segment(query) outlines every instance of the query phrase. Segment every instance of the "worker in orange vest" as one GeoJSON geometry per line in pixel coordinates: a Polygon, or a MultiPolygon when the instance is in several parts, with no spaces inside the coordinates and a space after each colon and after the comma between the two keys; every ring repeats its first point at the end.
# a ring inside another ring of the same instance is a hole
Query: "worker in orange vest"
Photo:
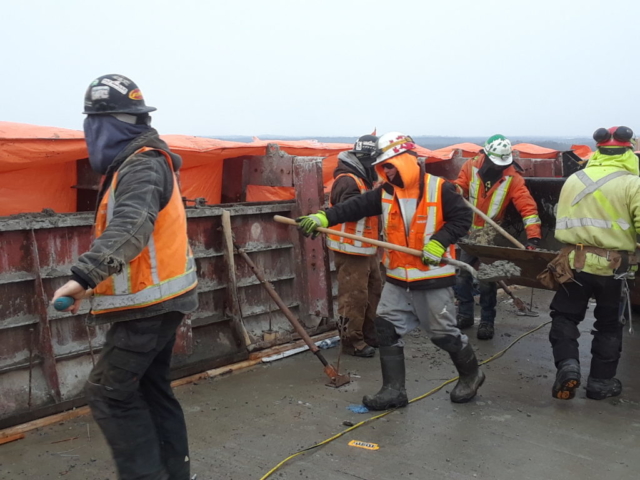
{"type": "Polygon", "coordinates": [[[468,402],[474,397],[485,378],[466,335],[459,330],[456,324],[454,298],[452,287],[455,283],[455,269],[442,262],[442,258],[455,258],[454,244],[467,233],[471,225],[472,215],[453,185],[438,177],[425,173],[423,164],[418,161],[412,138],[399,132],[391,132],[380,137],[377,143],[374,165],[379,177],[386,180],[384,184],[326,210],[297,219],[300,228],[305,235],[314,235],[318,227],[325,227],[381,214],[383,235],[387,242],[423,251],[422,258],[391,250],[385,250],[386,280],[378,307],[375,322],[379,345],[383,385],[378,393],[364,397],[363,402],[370,410],[381,410],[406,406],[408,401],[405,385],[404,336],[421,324],[431,336],[431,342],[448,352],[461,377],[449,396],[456,403],[468,402]]]}
{"type": "MultiPolygon", "coordinates": [[[[338,283],[338,309],[342,347],[344,353],[362,357],[374,357],[377,345],[374,323],[375,314],[382,288],[377,247],[369,244],[330,234],[327,238],[327,247],[333,251],[338,283]]],[[[373,135],[363,135],[355,143],[353,149],[339,154],[330,196],[330,206],[337,205],[351,198],[365,193],[373,188],[377,175],[372,167],[373,160],[371,154],[375,151],[377,138],[373,135]]],[[[335,230],[375,239],[379,239],[379,224],[377,215],[360,219],[356,222],[347,222],[331,227],[335,230]]]]}
{"type": "Polygon", "coordinates": [[[190,462],[186,428],[183,412],[171,389],[169,372],[176,331],[186,314],[198,308],[196,265],[188,243],[186,215],[176,175],[182,163],[181,158],[172,152],[151,126],[149,113],[157,109],[147,106],[137,84],[122,75],[104,75],[94,80],[86,91],[84,128],[90,163],[93,170],[103,175],[95,224],[95,238],[89,251],[80,256],[70,270],[73,278],[55,292],[53,302],[62,297],[72,297],[76,302],[67,310],[77,314],[81,301],[92,293],[89,325],[111,324],[101,355],[90,374],[86,387],[87,399],[93,415],[111,447],[119,478],[190,480],[190,462]]]}
{"type": "MultiPolygon", "coordinates": [[[[464,164],[455,183],[460,193],[490,218],[498,222],[502,219],[508,204],[512,202],[522,217],[528,240],[526,245],[526,249],[536,249],[541,239],[541,224],[536,203],[525,184],[524,179],[518,171],[520,167],[513,163],[512,147],[510,141],[502,135],[494,135],[487,140],[482,151],[475,157],[464,164]]],[[[497,299],[497,282],[479,282],[481,317],[477,333],[477,339],[486,340],[493,338],[497,299]]],[[[464,329],[472,326],[474,322],[473,278],[467,271],[461,271],[458,277],[456,292],[458,299],[458,310],[457,319],[459,328],[464,329]]],[[[475,267],[478,267],[478,259],[462,251],[461,260],[475,267]]],[[[472,231],[485,227],[485,221],[478,215],[474,213],[472,231]]]]}

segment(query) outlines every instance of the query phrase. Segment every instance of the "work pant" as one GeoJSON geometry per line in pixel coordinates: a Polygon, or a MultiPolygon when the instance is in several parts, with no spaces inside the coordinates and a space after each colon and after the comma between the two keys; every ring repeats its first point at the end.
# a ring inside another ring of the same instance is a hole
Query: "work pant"
{"type": "Polygon", "coordinates": [[[396,344],[390,346],[404,346],[403,336],[410,332],[420,325],[432,339],[437,338],[447,338],[449,343],[464,348],[468,343],[468,337],[458,329],[455,314],[455,301],[452,288],[444,288],[424,290],[411,290],[386,282],[382,293],[376,314],[393,325],[397,334],[400,338],[396,344]]]}
{"type": "MultiPolygon", "coordinates": [[[[473,278],[470,273],[462,269],[457,276],[456,293],[458,300],[458,315],[473,318],[474,316],[474,296],[473,278]]],[[[480,295],[481,317],[480,322],[492,324],[495,322],[497,299],[497,282],[479,282],[478,288],[480,295]]],[[[478,258],[470,255],[464,251],[461,251],[460,260],[476,268],[478,263],[478,258]]]]}
{"type": "Polygon", "coordinates": [[[343,346],[348,348],[353,347],[360,350],[369,345],[377,345],[374,323],[375,316],[382,289],[382,285],[379,267],[379,261],[377,255],[365,256],[334,252],[334,261],[337,273],[338,291],[338,315],[347,320],[346,331],[342,336],[343,346]]]}
{"type": "Polygon", "coordinates": [[[572,359],[579,360],[579,348],[578,339],[580,335],[578,324],[584,319],[590,298],[594,297],[596,301],[594,315],[596,319],[592,333],[593,337],[591,351],[592,355],[590,376],[597,379],[610,379],[615,376],[622,347],[622,339],[623,325],[618,321],[621,302],[621,280],[616,280],[611,276],[607,277],[574,271],[576,282],[564,283],[556,293],[551,303],[552,324],[549,335],[556,366],[563,360],[572,359]]]}
{"type": "Polygon", "coordinates": [[[148,318],[114,323],[106,336],[106,341],[100,357],[90,374],[86,389],[89,406],[110,447],[121,480],[189,480],[190,465],[186,427],[183,412],[171,389],[169,375],[172,350],[176,337],[176,330],[184,317],[183,313],[172,312],[148,318]]]}

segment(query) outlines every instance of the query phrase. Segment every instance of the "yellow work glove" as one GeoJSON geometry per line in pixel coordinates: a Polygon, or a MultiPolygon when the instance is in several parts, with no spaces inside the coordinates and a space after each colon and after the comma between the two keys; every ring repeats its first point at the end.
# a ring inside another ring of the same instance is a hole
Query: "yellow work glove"
{"type": "Polygon", "coordinates": [[[435,240],[430,240],[423,248],[423,253],[422,260],[424,264],[435,266],[439,265],[444,254],[446,250],[443,245],[439,242],[435,240]]]}
{"type": "Polygon", "coordinates": [[[298,229],[301,230],[302,234],[307,237],[316,238],[319,233],[315,230],[320,227],[326,228],[329,226],[329,222],[324,211],[319,211],[318,213],[306,216],[302,216],[295,219],[298,224],[298,229]]]}

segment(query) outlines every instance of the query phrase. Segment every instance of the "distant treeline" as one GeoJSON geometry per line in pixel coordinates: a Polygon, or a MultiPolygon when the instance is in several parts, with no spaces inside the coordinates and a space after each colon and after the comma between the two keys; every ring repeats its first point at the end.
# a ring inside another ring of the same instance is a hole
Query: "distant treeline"
{"type": "MultiPolygon", "coordinates": [[[[592,139],[588,137],[580,137],[576,138],[566,137],[557,137],[519,136],[517,137],[510,137],[512,144],[525,143],[529,143],[544,147],[562,151],[570,149],[571,145],[576,144],[585,144],[594,148],[595,145],[592,139]]],[[[481,145],[486,141],[486,137],[455,137],[433,136],[413,136],[414,140],[421,146],[433,150],[460,143],[473,143],[481,145]]],[[[261,140],[279,139],[277,140],[305,140],[314,139],[323,143],[354,143],[357,137],[299,137],[277,136],[259,136],[261,140]]],[[[253,137],[247,136],[216,136],[217,139],[244,142],[251,142],[253,137]]]]}

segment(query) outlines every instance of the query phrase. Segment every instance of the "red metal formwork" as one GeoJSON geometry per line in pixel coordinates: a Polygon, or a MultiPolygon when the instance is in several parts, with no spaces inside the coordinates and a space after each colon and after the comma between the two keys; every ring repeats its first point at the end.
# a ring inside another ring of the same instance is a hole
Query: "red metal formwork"
{"type": "MultiPolygon", "coordinates": [[[[319,159],[300,159],[282,154],[275,148],[264,159],[267,168],[270,156],[277,155],[277,167],[283,171],[283,185],[291,181],[295,162],[295,180],[299,200],[265,204],[237,204],[188,209],[188,233],[198,268],[200,308],[185,320],[178,333],[173,364],[173,376],[178,377],[228,364],[248,358],[250,352],[297,338],[289,324],[241,258],[235,255],[238,307],[234,309],[227,288],[230,276],[225,259],[221,217],[223,209],[229,210],[235,241],[244,248],[274,286],[289,308],[304,321],[312,334],[320,333],[333,327],[331,294],[328,285],[328,256],[321,240],[309,240],[300,237],[296,229],[272,221],[273,215],[297,216],[301,203],[316,209],[323,200],[319,159]]],[[[69,268],[80,254],[88,250],[91,242],[93,213],[63,215],[27,214],[0,219],[0,345],[0,428],[82,404],[82,390],[88,373],[101,349],[108,326],[86,327],[87,301],[77,315],[56,312],[48,303],[55,290],[69,279],[69,268]]],[[[271,172],[267,182],[276,183],[271,172]]],[[[249,175],[243,175],[243,183],[248,181],[249,175]]]]}

